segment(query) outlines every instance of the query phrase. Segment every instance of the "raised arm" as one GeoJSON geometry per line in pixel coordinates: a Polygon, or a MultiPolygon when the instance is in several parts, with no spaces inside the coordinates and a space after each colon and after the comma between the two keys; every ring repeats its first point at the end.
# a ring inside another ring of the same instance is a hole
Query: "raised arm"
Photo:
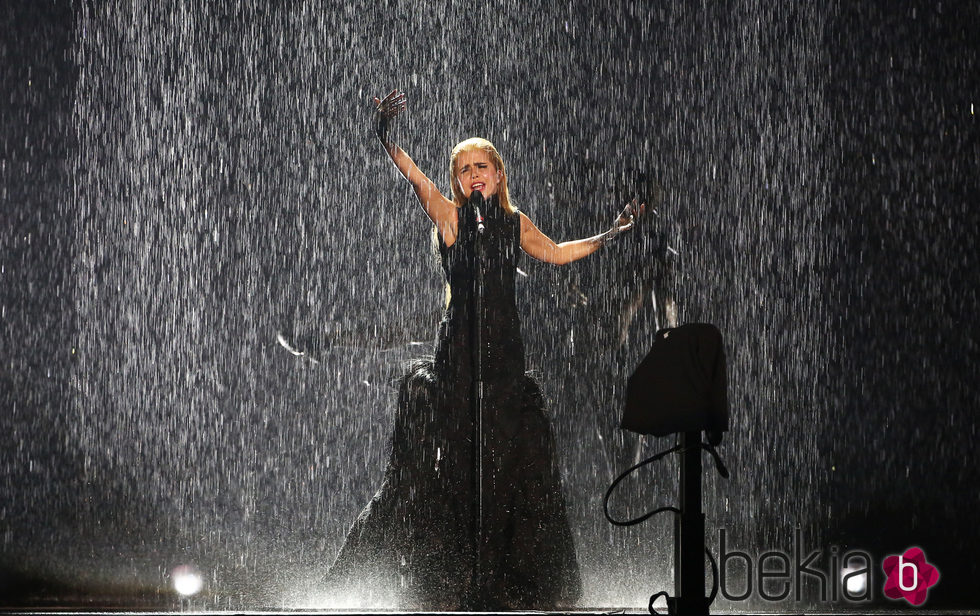
{"type": "Polygon", "coordinates": [[[588,238],[556,243],[537,228],[525,214],[521,211],[521,248],[532,257],[545,262],[562,265],[575,261],[591,254],[604,244],[623,232],[630,230],[633,226],[637,217],[645,211],[645,204],[641,204],[638,208],[634,203],[629,203],[608,231],[588,238]]]}
{"type": "Polygon", "coordinates": [[[397,145],[391,139],[389,134],[391,124],[395,117],[407,107],[406,95],[394,90],[383,99],[374,98],[376,109],[375,119],[377,135],[387,153],[401,174],[411,183],[424,211],[437,228],[447,244],[452,244],[455,239],[455,231],[457,223],[455,204],[443,195],[429,178],[425,176],[411,158],[397,145]]]}

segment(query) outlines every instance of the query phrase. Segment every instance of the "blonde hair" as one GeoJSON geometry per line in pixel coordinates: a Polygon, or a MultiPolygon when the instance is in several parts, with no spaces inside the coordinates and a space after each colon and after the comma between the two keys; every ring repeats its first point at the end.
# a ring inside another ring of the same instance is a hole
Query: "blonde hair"
{"type": "Polygon", "coordinates": [[[490,160],[501,174],[501,178],[496,193],[501,207],[509,214],[516,214],[517,208],[510,202],[505,166],[499,153],[491,142],[482,138],[474,137],[462,141],[453,148],[450,161],[449,172],[455,206],[461,207],[467,202],[456,176],[457,159],[462,152],[480,150],[486,153],[490,160]]]}

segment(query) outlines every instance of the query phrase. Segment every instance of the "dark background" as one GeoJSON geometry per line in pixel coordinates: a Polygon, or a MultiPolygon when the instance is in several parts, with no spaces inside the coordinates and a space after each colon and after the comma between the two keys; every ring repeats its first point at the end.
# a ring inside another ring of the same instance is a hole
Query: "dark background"
{"type": "MultiPolygon", "coordinates": [[[[784,545],[797,524],[818,542],[868,550],[879,558],[918,544],[943,574],[928,607],[974,609],[980,535],[974,530],[980,490],[974,459],[980,384],[977,324],[978,134],[974,105],[980,106],[976,37],[980,13],[977,3],[847,3],[808,8],[762,8],[749,2],[699,8],[678,2],[647,6],[574,5],[566,21],[596,33],[541,35],[541,48],[560,48],[569,70],[564,84],[521,80],[536,67],[495,65],[492,43],[472,64],[508,83],[508,107],[530,102],[560,109],[570,99],[577,110],[548,122],[532,119],[510,141],[514,160],[534,158],[538,150],[516,151],[522,133],[553,144],[540,178],[553,188],[543,196],[562,205],[563,192],[607,183],[623,170],[606,155],[623,133],[646,134],[652,144],[641,158],[665,186],[665,205],[688,243],[679,294],[685,301],[684,320],[720,321],[728,337],[733,371],[733,468],[768,481],[746,481],[734,492],[748,497],[719,523],[745,529],[739,544],[749,551],[784,545]],[[644,123],[623,128],[607,96],[620,90],[616,66],[650,82],[628,82],[644,123]],[[727,316],[726,305],[739,299],[745,288],[776,290],[773,303],[727,316]],[[768,230],[765,249],[753,248],[741,231],[756,224],[768,230]],[[737,43],[753,19],[762,19],[754,46],[737,43]],[[712,263],[721,271],[710,286],[698,278],[712,263]],[[825,367],[808,371],[806,353],[816,351],[825,367]],[[715,211],[682,207],[693,202],[728,205],[715,211]],[[818,244],[796,242],[798,229],[817,235],[818,244]],[[759,68],[741,69],[749,47],[759,68]],[[819,297],[819,310],[795,300],[819,297]],[[650,60],[637,69],[620,58],[650,60]],[[756,385],[739,388],[739,375],[756,385]],[[779,147],[758,144],[785,138],[779,147]],[[593,58],[610,58],[604,70],[593,58]],[[749,419],[764,406],[764,419],[749,419]]],[[[84,135],[72,118],[81,69],[75,52],[80,24],[107,9],[74,2],[10,2],[0,8],[0,267],[0,428],[4,432],[0,492],[0,605],[157,604],[170,600],[160,589],[76,574],[72,566],[106,550],[122,527],[126,545],[143,542],[168,561],[167,522],[129,519],[125,507],[133,486],[116,490],[93,485],[86,455],[69,442],[80,437],[71,412],[79,313],[75,306],[79,231],[101,228],[72,216],[87,182],[95,183],[99,161],[75,159],[84,135]],[[72,543],[51,567],[19,558],[28,546],[72,543]]],[[[467,16],[447,3],[443,21],[418,24],[404,5],[380,3],[368,20],[381,41],[393,31],[436,32],[467,16]]],[[[287,294],[279,308],[256,316],[258,329],[303,329],[302,300],[287,294]]],[[[230,269],[214,279],[215,300],[242,306],[244,294],[232,282],[245,271],[226,253],[230,269]]],[[[541,337],[529,330],[532,366],[549,374],[565,357],[541,337]]],[[[574,281],[586,290],[632,270],[618,263],[573,271],[574,281]]],[[[611,445],[596,484],[633,455],[630,442],[611,445]]],[[[609,311],[594,304],[568,318],[580,335],[609,311]]],[[[277,277],[272,249],[240,230],[244,245],[277,277]]],[[[346,523],[312,541],[310,560],[331,552],[346,523]]],[[[643,350],[639,342],[602,374],[623,377],[643,350]]],[[[605,213],[582,213],[578,226],[555,222],[565,236],[596,226],[605,213]]],[[[545,299],[530,306],[531,321],[550,311],[571,313],[559,300],[545,299]]],[[[474,95],[457,83],[442,105],[469,108],[474,95]]],[[[417,160],[440,161],[430,142],[446,139],[423,135],[417,160]]],[[[558,380],[545,385],[554,401],[578,396],[558,380]]],[[[568,355],[569,375],[590,370],[592,358],[568,355]]],[[[291,506],[286,500],[243,510],[303,509],[316,495],[291,506]]],[[[235,123],[204,105],[202,113],[217,128],[235,123]]],[[[242,195],[241,180],[226,178],[216,191],[242,195]]],[[[383,75],[363,80],[379,94],[392,81],[383,75]]],[[[271,283],[269,295],[304,284],[292,279],[271,283]]],[[[272,22],[259,10],[230,24],[272,22]]],[[[592,501],[574,506],[576,520],[594,512],[592,501]]],[[[489,130],[501,134],[509,116],[501,111],[489,130]]],[[[114,464],[141,464],[123,452],[114,464]]],[[[365,495],[355,491],[349,498],[354,511],[365,495]]],[[[366,464],[380,465],[383,453],[372,453],[366,464]]],[[[249,572],[276,569],[251,562],[249,572]]],[[[217,497],[208,507],[220,512],[225,505],[217,497]]],[[[266,168],[269,186],[280,171],[266,168]]],[[[340,63],[340,73],[362,69],[340,63]]],[[[559,424],[559,437],[575,433],[559,424]]],[[[347,277],[342,263],[333,275],[347,277]]]]}

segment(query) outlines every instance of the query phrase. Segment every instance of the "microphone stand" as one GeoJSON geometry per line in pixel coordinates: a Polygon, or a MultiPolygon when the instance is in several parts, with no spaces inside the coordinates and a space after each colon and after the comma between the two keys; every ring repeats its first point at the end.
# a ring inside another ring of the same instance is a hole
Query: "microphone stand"
{"type": "Polygon", "coordinates": [[[471,322],[472,326],[471,339],[472,343],[471,352],[472,382],[471,401],[473,425],[473,487],[476,498],[473,524],[474,556],[475,557],[471,590],[474,601],[478,601],[483,592],[483,540],[484,536],[483,493],[483,448],[484,442],[483,413],[482,325],[485,250],[483,233],[484,229],[483,221],[479,207],[483,201],[482,194],[477,192],[471,199],[475,221],[478,229],[475,235],[472,279],[474,287],[471,296],[471,322]]]}

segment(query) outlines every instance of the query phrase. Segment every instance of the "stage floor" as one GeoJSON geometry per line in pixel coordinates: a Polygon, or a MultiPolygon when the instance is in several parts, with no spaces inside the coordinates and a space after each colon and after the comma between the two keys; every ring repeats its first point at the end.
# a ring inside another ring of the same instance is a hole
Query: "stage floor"
{"type": "MultiPolygon", "coordinates": [[[[327,615],[336,616],[374,616],[385,615],[440,616],[470,614],[515,616],[525,614],[545,615],[552,614],[572,614],[578,616],[597,616],[649,614],[648,610],[613,608],[606,609],[586,608],[558,611],[458,612],[407,612],[376,610],[266,610],[249,611],[229,610],[203,611],[178,609],[170,610],[139,610],[111,608],[94,608],[90,605],[85,607],[78,606],[31,608],[5,608],[0,605],[0,614],[32,616],[105,616],[109,614],[116,616],[169,616],[174,614],[210,616],[240,615],[253,616],[277,616],[288,615],[311,616],[327,615]]],[[[905,609],[845,610],[831,611],[744,611],[712,610],[710,614],[748,616],[856,616],[901,616],[914,614],[918,616],[980,616],[980,610],[935,610],[905,609]]]]}

